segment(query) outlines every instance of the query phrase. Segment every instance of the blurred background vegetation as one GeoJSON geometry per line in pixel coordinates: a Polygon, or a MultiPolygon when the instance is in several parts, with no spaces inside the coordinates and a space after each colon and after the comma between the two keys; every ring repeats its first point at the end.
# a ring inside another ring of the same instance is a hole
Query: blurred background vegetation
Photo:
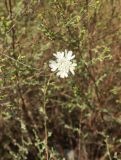
{"type": "Polygon", "coordinates": [[[62,160],[66,159],[71,160],[121,160],[121,9],[121,0],[1,0],[0,3],[0,160],[62,160]],[[51,72],[48,66],[48,62],[57,51],[64,51],[65,49],[72,50],[76,56],[76,60],[78,64],[75,76],[70,76],[65,79],[61,79],[54,75],[49,79],[51,72]]]}

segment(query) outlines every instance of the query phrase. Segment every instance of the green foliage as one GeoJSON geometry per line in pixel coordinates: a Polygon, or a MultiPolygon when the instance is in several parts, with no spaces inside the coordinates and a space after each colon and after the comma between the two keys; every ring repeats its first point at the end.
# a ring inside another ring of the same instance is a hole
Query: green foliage
{"type": "Polygon", "coordinates": [[[69,151],[73,149],[75,153],[75,159],[86,160],[90,159],[95,160],[120,160],[121,158],[121,103],[121,60],[120,56],[121,50],[120,44],[121,36],[121,14],[120,10],[121,4],[121,0],[94,0],[90,1],[86,0],[32,0],[28,1],[22,0],[6,0],[0,2],[0,131],[0,160],[43,160],[48,159],[61,160],[68,159],[69,151]],[[49,61],[54,53],[65,50],[65,49],[72,50],[76,56],[76,60],[78,64],[74,77],[70,75],[67,79],[61,79],[52,74],[48,65],[49,61]]]}

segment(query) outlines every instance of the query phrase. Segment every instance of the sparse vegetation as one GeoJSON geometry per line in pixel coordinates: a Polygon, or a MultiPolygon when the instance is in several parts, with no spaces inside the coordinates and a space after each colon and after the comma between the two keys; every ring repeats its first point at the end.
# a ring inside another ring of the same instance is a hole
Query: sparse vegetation
{"type": "Polygon", "coordinates": [[[120,10],[121,6],[121,0],[2,0],[0,3],[0,160],[81,160],[121,160],[121,14],[120,10]],[[63,79],[52,73],[49,67],[49,62],[52,58],[54,53],[61,52],[66,49],[74,52],[77,64],[75,74],[63,79]]]}

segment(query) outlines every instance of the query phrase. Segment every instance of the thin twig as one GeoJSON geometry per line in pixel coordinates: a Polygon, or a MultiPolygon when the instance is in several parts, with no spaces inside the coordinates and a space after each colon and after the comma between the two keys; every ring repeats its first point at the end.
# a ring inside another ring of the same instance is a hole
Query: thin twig
{"type": "Polygon", "coordinates": [[[0,54],[8,58],[8,59],[12,59],[11,60],[16,62],[30,69],[31,69],[35,70],[40,71],[40,69],[35,68],[28,65],[20,61],[19,61],[16,59],[10,56],[9,56],[3,52],[1,53],[0,54]]]}

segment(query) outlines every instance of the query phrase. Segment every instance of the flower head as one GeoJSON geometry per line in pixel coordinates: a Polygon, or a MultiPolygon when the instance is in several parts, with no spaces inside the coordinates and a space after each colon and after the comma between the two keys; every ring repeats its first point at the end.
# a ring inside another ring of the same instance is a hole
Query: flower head
{"type": "Polygon", "coordinates": [[[62,78],[68,77],[69,72],[71,72],[74,76],[74,71],[76,66],[77,66],[76,62],[74,61],[75,55],[74,56],[72,51],[69,51],[65,50],[65,52],[58,52],[55,54],[53,54],[56,59],[57,60],[51,60],[49,63],[49,67],[52,69],[50,70],[57,73],[57,77],[58,76],[62,78]]]}

